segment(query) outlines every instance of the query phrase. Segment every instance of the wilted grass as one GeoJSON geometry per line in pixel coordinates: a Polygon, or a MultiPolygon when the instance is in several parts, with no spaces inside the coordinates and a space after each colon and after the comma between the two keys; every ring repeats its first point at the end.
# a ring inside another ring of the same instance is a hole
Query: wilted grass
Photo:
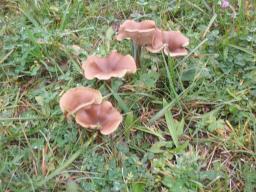
{"type": "Polygon", "coordinates": [[[233,9],[221,9],[217,1],[177,1],[167,1],[163,0],[153,1],[72,1],[0,0],[0,116],[0,191],[135,191],[256,191],[255,151],[256,111],[256,46],[255,1],[231,1],[233,9]],[[189,56],[177,59],[168,58],[167,63],[162,54],[150,54],[143,50],[141,66],[137,73],[124,79],[115,79],[109,84],[94,80],[89,82],[82,76],[81,61],[91,54],[106,55],[110,50],[115,49],[123,53],[131,53],[129,41],[120,42],[114,41],[114,33],[120,23],[127,18],[138,19],[152,19],[162,28],[180,30],[190,39],[189,56]],[[124,116],[124,121],[118,131],[110,137],[98,135],[95,140],[91,141],[94,134],[65,119],[60,110],[58,103],[60,95],[67,89],[83,85],[99,89],[104,96],[112,101],[124,116]]]}

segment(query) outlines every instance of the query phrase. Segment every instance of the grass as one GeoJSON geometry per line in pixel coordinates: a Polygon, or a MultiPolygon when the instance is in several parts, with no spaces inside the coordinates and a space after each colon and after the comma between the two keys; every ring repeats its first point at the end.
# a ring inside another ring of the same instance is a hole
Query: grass
{"type": "Polygon", "coordinates": [[[138,1],[75,1],[0,0],[0,125],[0,191],[129,191],[133,192],[152,191],[243,191],[250,192],[256,190],[256,78],[256,23],[256,4],[254,0],[230,0],[233,9],[222,9],[216,1],[210,0],[138,1]],[[152,19],[162,28],[180,30],[190,38],[189,55],[178,59],[169,58],[167,63],[162,54],[150,54],[142,50],[141,66],[136,74],[122,79],[114,79],[110,85],[96,80],[88,81],[82,76],[81,61],[91,54],[107,55],[113,48],[125,54],[131,51],[129,41],[118,42],[114,40],[115,28],[127,18],[138,19],[152,19]],[[110,137],[98,135],[94,140],[94,134],[65,119],[59,107],[58,102],[61,94],[70,88],[79,86],[88,86],[96,88],[123,113],[124,119],[121,127],[110,137]]]}

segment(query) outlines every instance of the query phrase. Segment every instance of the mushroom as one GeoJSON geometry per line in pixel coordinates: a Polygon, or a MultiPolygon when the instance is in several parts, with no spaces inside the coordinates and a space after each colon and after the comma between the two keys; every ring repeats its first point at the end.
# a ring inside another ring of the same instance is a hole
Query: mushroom
{"type": "Polygon", "coordinates": [[[133,20],[127,20],[122,24],[120,26],[116,38],[118,41],[122,41],[124,39],[132,39],[132,50],[133,56],[137,64],[140,65],[140,59],[141,47],[144,46],[151,45],[156,28],[155,22],[151,20],[146,20],[139,22],[137,22],[133,20]]]}
{"type": "Polygon", "coordinates": [[[174,57],[187,55],[187,51],[185,47],[189,45],[189,39],[182,34],[181,32],[177,31],[162,31],[159,29],[157,29],[154,36],[152,43],[152,44],[146,47],[147,50],[153,53],[157,53],[161,51],[163,49],[165,54],[174,57]]]}
{"type": "Polygon", "coordinates": [[[146,48],[149,52],[153,53],[157,53],[161,51],[166,45],[163,41],[163,32],[158,28],[157,27],[153,36],[152,43],[146,46],[146,48]]]}
{"type": "Polygon", "coordinates": [[[112,77],[117,77],[121,78],[122,77],[127,73],[135,73],[137,69],[136,64],[133,58],[129,55],[125,55],[125,56],[121,54],[116,51],[112,51],[111,54],[106,57],[90,56],[87,59],[82,65],[83,71],[84,69],[84,77],[90,80],[96,78],[100,79],[101,80],[107,80],[111,78],[112,77]]]}
{"type": "Polygon", "coordinates": [[[95,129],[99,129],[102,134],[104,135],[108,135],[114,132],[118,127],[122,121],[122,116],[118,110],[114,108],[110,102],[108,101],[104,101],[100,104],[93,104],[88,107],[83,108],[79,110],[76,114],[76,115],[75,119],[78,124],[85,128],[95,129]]]}
{"type": "Polygon", "coordinates": [[[60,107],[65,116],[68,116],[75,113],[82,108],[88,106],[92,104],[98,104],[102,102],[102,97],[101,93],[97,90],[91,88],[85,87],[79,87],[70,89],[65,93],[64,93],[60,99],[60,107]]]}
{"type": "Polygon", "coordinates": [[[187,55],[188,52],[187,51],[185,47],[187,47],[189,44],[189,39],[183,35],[180,31],[163,31],[162,33],[163,37],[163,41],[166,45],[164,48],[164,52],[166,55],[170,55],[171,57],[175,57],[187,55]]]}
{"type": "Polygon", "coordinates": [[[121,24],[118,31],[118,36],[117,34],[116,38],[118,41],[122,41],[124,39],[132,39],[138,45],[142,46],[146,45],[151,44],[154,33],[156,26],[154,21],[150,20],[146,20],[139,22],[137,22],[133,20],[127,20],[122,24],[121,24]]]}

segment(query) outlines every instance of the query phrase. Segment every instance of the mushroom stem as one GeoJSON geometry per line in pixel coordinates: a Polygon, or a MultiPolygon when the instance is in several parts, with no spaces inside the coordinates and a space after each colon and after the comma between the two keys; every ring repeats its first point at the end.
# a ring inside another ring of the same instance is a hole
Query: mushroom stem
{"type": "Polygon", "coordinates": [[[134,41],[132,41],[132,55],[138,67],[140,66],[140,62],[141,50],[141,46],[139,45],[134,41]]]}

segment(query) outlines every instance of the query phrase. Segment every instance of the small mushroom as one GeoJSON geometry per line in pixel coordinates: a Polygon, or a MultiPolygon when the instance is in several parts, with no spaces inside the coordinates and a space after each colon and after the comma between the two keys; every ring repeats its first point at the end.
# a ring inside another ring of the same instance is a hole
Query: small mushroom
{"type": "Polygon", "coordinates": [[[166,45],[163,41],[163,32],[158,28],[156,28],[152,41],[152,43],[146,46],[146,48],[149,52],[153,53],[157,53],[161,51],[166,45]]]}
{"type": "Polygon", "coordinates": [[[137,22],[133,20],[127,20],[122,24],[121,24],[118,31],[118,36],[117,34],[116,38],[118,41],[122,41],[124,39],[131,39],[138,45],[142,46],[151,44],[154,33],[156,26],[154,21],[150,20],[146,20],[139,22],[137,22]]]}
{"type": "Polygon", "coordinates": [[[94,56],[89,56],[87,59],[82,65],[83,71],[84,69],[84,74],[85,78],[90,80],[96,78],[100,79],[101,80],[107,80],[111,78],[112,77],[116,77],[121,78],[127,73],[135,73],[137,69],[136,64],[133,58],[129,55],[124,56],[115,51],[112,51],[112,53],[106,57],[100,58],[102,57],[94,56]]]}
{"type": "Polygon", "coordinates": [[[140,62],[141,48],[143,46],[151,45],[156,28],[155,22],[151,20],[146,20],[139,22],[137,22],[133,20],[127,20],[122,24],[120,26],[116,38],[118,41],[122,41],[124,39],[132,39],[132,54],[135,60],[137,65],[140,66],[140,62]]]}
{"type": "Polygon", "coordinates": [[[99,129],[100,131],[103,135],[108,135],[114,132],[118,127],[122,121],[122,116],[118,110],[113,107],[111,103],[107,101],[104,101],[100,104],[95,104],[91,105],[88,107],[80,109],[76,114],[76,115],[75,119],[78,124],[85,128],[95,129],[99,129]]]}
{"type": "Polygon", "coordinates": [[[172,57],[175,57],[187,55],[188,52],[187,51],[185,47],[187,47],[189,44],[189,39],[182,34],[181,32],[177,31],[164,31],[162,32],[163,38],[163,43],[167,45],[164,48],[164,52],[167,56],[168,55],[172,57]]]}
{"type": "Polygon", "coordinates": [[[174,57],[187,55],[187,51],[185,47],[188,46],[189,42],[189,39],[182,34],[181,32],[177,31],[161,31],[160,29],[156,29],[153,40],[151,45],[147,46],[146,48],[149,52],[156,53],[160,52],[163,48],[165,54],[174,57]]]}
{"type": "Polygon", "coordinates": [[[92,104],[98,104],[102,102],[102,97],[101,93],[97,90],[91,88],[83,87],[79,87],[70,89],[65,93],[64,93],[60,99],[60,107],[65,116],[69,116],[71,114],[75,113],[82,108],[88,106],[92,104]]]}

